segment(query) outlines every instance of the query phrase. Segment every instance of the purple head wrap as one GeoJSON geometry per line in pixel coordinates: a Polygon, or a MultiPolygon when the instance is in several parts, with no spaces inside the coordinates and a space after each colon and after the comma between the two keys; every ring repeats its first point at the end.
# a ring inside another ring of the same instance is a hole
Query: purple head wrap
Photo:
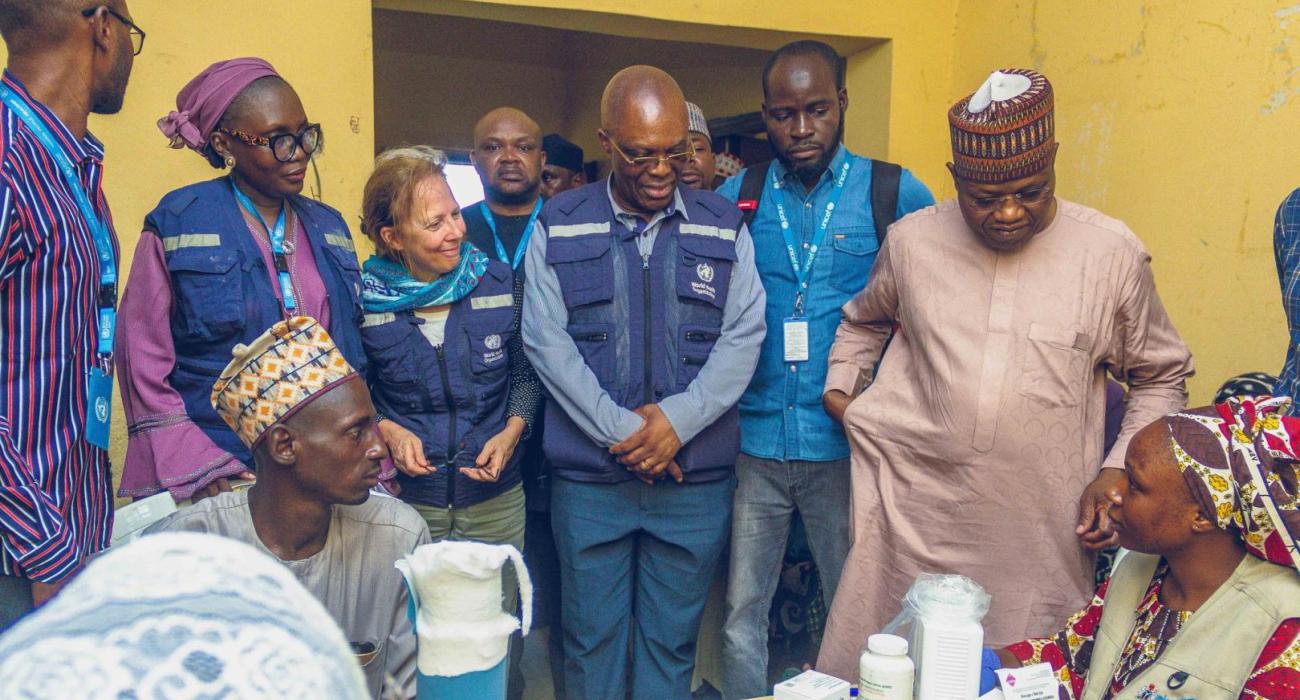
{"type": "Polygon", "coordinates": [[[239,58],[213,63],[190,81],[177,95],[177,109],[158,121],[158,127],[171,141],[171,148],[188,147],[201,153],[221,117],[240,92],[257,79],[279,75],[269,63],[259,58],[239,58]]]}

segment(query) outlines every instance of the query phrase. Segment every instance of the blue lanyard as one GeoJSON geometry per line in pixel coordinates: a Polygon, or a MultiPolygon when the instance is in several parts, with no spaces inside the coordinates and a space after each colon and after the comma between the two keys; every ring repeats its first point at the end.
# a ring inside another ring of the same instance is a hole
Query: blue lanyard
{"type": "Polygon", "coordinates": [[[117,272],[114,254],[112,234],[106,222],[96,212],[80,179],[76,166],[46,126],[27,104],[8,86],[0,85],[0,98],[8,108],[12,110],[36,137],[50,157],[55,161],[65,182],[72,194],[83,219],[92,234],[100,268],[100,286],[98,298],[98,316],[97,353],[102,359],[111,356],[114,342],[116,315],[115,309],[117,272]]]}
{"type": "Polygon", "coordinates": [[[798,246],[783,203],[783,184],[776,174],[776,168],[772,167],[772,184],[775,190],[776,209],[786,248],[795,276],[798,287],[795,304],[796,314],[802,314],[803,300],[807,292],[814,260],[825,240],[832,216],[843,191],[851,166],[851,161],[846,159],[837,178],[834,183],[823,214],[802,266],[799,261],[798,246]]]}
{"type": "Polygon", "coordinates": [[[497,233],[497,229],[494,217],[486,201],[482,201],[479,205],[482,213],[492,233],[498,259],[502,262],[510,264],[512,268],[517,270],[524,256],[537,219],[544,201],[539,197],[536,202],[521,236],[521,238],[512,261],[507,255],[502,241],[497,233]]]}
{"type": "Polygon", "coordinates": [[[296,311],[296,304],[292,282],[284,247],[287,203],[283,203],[274,227],[269,226],[249,197],[236,186],[232,179],[231,184],[234,195],[240,206],[264,226],[268,234],[272,250],[272,254],[285,309],[290,312],[296,311]]]}

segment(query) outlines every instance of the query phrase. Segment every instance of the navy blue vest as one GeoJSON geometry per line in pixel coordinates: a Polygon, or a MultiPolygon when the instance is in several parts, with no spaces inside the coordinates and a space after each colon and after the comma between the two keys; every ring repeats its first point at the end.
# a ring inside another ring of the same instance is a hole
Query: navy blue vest
{"type": "Polygon", "coordinates": [[[458,472],[460,467],[472,467],[486,441],[505,428],[510,387],[508,343],[518,330],[513,291],[513,276],[508,265],[493,260],[472,294],[451,305],[444,332],[444,344],[435,350],[420,330],[421,321],[412,311],[366,314],[361,334],[371,364],[370,387],[378,412],[413,432],[422,441],[425,455],[438,472],[417,478],[399,474],[402,501],[437,507],[464,507],[488,500],[521,482],[519,463],[524,450],[517,448],[496,483],[474,482],[458,472]]]}
{"type": "MultiPolygon", "coordinates": [[[[615,219],[605,180],[563,193],[545,205],[541,217],[547,233],[547,262],[557,274],[569,314],[568,332],[601,385],[619,405],[631,410],[685,390],[701,369],[720,335],[741,215],[734,205],[716,194],[678,187],[688,218],[679,212],[662,221],[648,264],[644,264],[637,247],[637,235],[615,219]]],[[[606,450],[585,435],[558,404],[547,407],[543,447],[556,476],[573,480],[610,483],[633,478],[606,450]]],[[[680,449],[676,459],[688,481],[699,482],[729,477],[739,450],[738,414],[735,406],[680,449]]]]}
{"type": "MultiPolygon", "coordinates": [[[[546,467],[542,445],[545,404],[539,405],[534,420],[534,425],[528,438],[518,446],[517,451],[522,452],[522,478],[525,490],[527,509],[533,511],[549,511],[549,471],[546,467]]],[[[466,225],[466,238],[479,249],[488,253],[489,257],[495,257],[494,235],[479,206],[473,205],[463,209],[463,219],[466,225]]],[[[524,276],[526,265],[522,264],[515,272],[516,276],[524,276]]],[[[513,250],[506,253],[513,255],[513,250]]]]}
{"type": "MultiPolygon", "coordinates": [[[[157,207],[146,216],[144,227],[161,238],[171,279],[173,302],[170,323],[177,361],[167,381],[182,396],[188,416],[216,444],[250,467],[253,463],[250,452],[211,407],[212,386],[231,359],[231,350],[236,344],[249,343],[284,318],[270,274],[233,195],[228,177],[185,186],[164,196],[157,207]]],[[[289,198],[295,214],[303,224],[330,301],[330,332],[345,358],[362,373],[366,368],[359,330],[361,320],[359,267],[348,228],[338,211],[301,195],[289,198]]]]}

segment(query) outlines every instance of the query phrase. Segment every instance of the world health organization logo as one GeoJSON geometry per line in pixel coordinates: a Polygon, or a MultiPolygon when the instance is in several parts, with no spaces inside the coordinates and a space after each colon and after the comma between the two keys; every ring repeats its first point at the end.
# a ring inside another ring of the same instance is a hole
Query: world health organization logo
{"type": "Polygon", "coordinates": [[[485,337],[484,342],[486,347],[490,350],[498,350],[501,346],[501,337],[497,334],[492,334],[485,337]]]}
{"type": "Polygon", "coordinates": [[[697,277],[703,282],[710,283],[714,280],[714,269],[707,263],[699,263],[696,268],[697,277]]]}

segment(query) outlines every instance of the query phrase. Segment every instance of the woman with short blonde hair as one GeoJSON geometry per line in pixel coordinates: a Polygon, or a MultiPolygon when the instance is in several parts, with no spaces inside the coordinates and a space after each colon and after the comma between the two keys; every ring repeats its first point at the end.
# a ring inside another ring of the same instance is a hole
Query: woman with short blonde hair
{"type": "MultiPolygon", "coordinates": [[[[425,145],[391,149],[381,154],[365,187],[361,228],[378,252],[363,264],[363,343],[371,364],[369,385],[382,421],[378,424],[399,471],[400,497],[423,514],[434,540],[449,539],[511,544],[523,551],[525,514],[518,445],[533,422],[541,396],[539,381],[525,357],[520,334],[521,285],[509,265],[493,260],[467,241],[461,211],[444,176],[445,155],[425,145]]],[[[504,608],[513,615],[515,604],[512,593],[504,608]]],[[[504,590],[516,590],[509,581],[504,590]]]]}

